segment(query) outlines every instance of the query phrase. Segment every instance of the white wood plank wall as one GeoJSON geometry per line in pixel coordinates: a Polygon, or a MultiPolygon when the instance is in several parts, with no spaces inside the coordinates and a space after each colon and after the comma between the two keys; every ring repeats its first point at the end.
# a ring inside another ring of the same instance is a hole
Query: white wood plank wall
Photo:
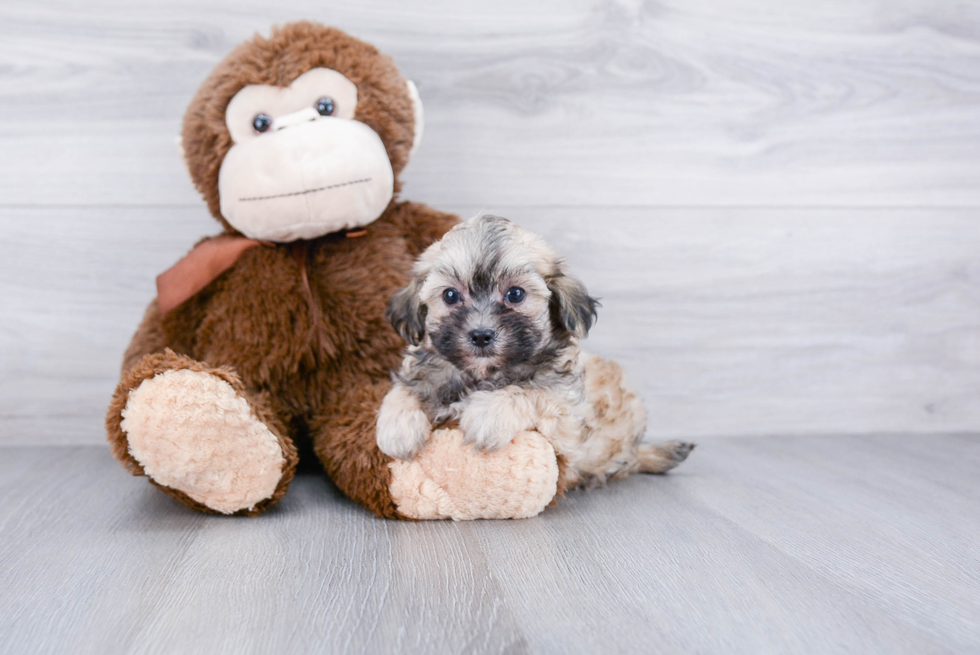
{"type": "Polygon", "coordinates": [[[182,169],[173,144],[184,108],[202,79],[231,46],[274,23],[308,17],[340,27],[386,50],[419,86],[428,113],[425,141],[405,175],[405,197],[466,214],[487,208],[546,234],[605,303],[590,348],[622,360],[644,391],[651,414],[650,436],[977,431],[980,427],[980,3],[945,0],[816,0],[521,1],[359,2],[220,0],[109,1],[5,0],[0,7],[0,392],[0,443],[97,443],[103,439],[102,417],[124,347],[153,291],[153,278],[214,227],[182,169]]]}

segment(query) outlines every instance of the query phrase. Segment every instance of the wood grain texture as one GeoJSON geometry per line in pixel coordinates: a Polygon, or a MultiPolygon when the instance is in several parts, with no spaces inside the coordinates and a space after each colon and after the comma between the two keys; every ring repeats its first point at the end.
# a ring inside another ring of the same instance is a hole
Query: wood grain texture
{"type": "Polygon", "coordinates": [[[578,0],[402,3],[379,0],[351,2],[229,0],[145,2],[98,0],[82,5],[64,0],[7,0],[0,9],[0,101],[6,119],[0,127],[0,197],[6,203],[29,205],[198,204],[172,144],[184,109],[200,81],[233,45],[274,23],[308,17],[336,25],[381,46],[419,86],[428,111],[426,141],[406,175],[410,194],[436,204],[605,205],[903,205],[976,206],[980,201],[980,11],[975,4],[953,0],[783,2],[779,0],[663,0],[659,2],[578,0]]]}
{"type": "Polygon", "coordinates": [[[974,509],[980,498],[975,472],[980,459],[978,436],[865,436],[705,440],[682,467],[667,477],[638,476],[589,493],[575,493],[542,516],[524,521],[395,523],[380,521],[349,504],[322,476],[302,475],[279,507],[257,519],[209,517],[192,513],[137,479],[126,476],[103,448],[0,448],[0,652],[186,653],[305,652],[545,653],[574,652],[878,653],[975,652],[980,646],[980,522],[974,509]]]}
{"type": "Polygon", "coordinates": [[[489,208],[546,233],[606,305],[589,347],[627,363],[649,402],[653,436],[980,430],[980,317],[977,262],[980,149],[980,12],[964,2],[825,2],[794,6],[772,0],[672,2],[500,2],[489,8],[471,3],[435,2],[421,6],[371,0],[357,3],[182,1],[156,3],[11,0],[0,8],[0,103],[8,120],[0,124],[0,222],[7,238],[0,244],[0,421],[0,443],[101,442],[101,416],[122,351],[152,292],[152,279],[214,227],[182,170],[173,142],[185,104],[208,71],[234,44],[275,22],[310,17],[341,26],[391,52],[407,75],[417,80],[427,101],[426,142],[407,171],[405,196],[466,214],[489,208]]]}
{"type": "MultiPolygon", "coordinates": [[[[980,427],[980,227],[975,210],[631,209],[487,207],[511,217],[548,238],[604,304],[586,348],[621,361],[643,393],[650,415],[650,438],[724,435],[966,431],[980,427]]],[[[201,208],[0,208],[6,236],[0,247],[0,409],[0,443],[102,443],[102,414],[117,380],[121,354],[154,291],[153,279],[216,225],[201,208]]],[[[468,216],[476,207],[447,207],[468,216]]]]}

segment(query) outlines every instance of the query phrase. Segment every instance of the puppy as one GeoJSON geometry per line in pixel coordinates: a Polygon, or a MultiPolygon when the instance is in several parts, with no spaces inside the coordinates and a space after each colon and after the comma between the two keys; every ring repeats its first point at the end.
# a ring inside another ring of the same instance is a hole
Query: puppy
{"type": "Polygon", "coordinates": [[[457,419],[466,439],[480,449],[493,450],[505,446],[521,431],[538,430],[565,460],[564,489],[583,484],[592,486],[636,472],[664,473],[685,459],[694,445],[675,441],[656,446],[640,443],[647,421],[641,400],[625,383],[619,365],[582,352],[579,345],[593,324],[599,304],[579,281],[565,273],[563,262],[541,238],[498,216],[482,215],[458,225],[423,253],[414,267],[410,284],[393,295],[386,314],[399,334],[411,344],[378,413],[377,438],[380,450],[395,458],[410,458],[426,443],[433,426],[457,419]]]}

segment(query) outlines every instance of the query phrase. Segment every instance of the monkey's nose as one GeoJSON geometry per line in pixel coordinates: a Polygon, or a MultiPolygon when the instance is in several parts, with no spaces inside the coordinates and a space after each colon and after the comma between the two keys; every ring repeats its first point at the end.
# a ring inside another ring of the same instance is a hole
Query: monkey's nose
{"type": "Polygon", "coordinates": [[[478,347],[486,347],[490,345],[496,337],[496,332],[490,329],[482,328],[471,331],[469,334],[470,339],[473,344],[478,347]]]}
{"type": "Polygon", "coordinates": [[[276,131],[314,120],[320,117],[316,109],[312,107],[308,107],[302,110],[278,117],[273,119],[272,130],[276,131]]]}

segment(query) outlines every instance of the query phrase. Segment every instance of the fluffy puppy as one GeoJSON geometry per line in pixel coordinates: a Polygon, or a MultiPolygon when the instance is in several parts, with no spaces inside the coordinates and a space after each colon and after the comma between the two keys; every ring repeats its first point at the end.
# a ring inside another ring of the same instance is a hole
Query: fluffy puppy
{"type": "Polygon", "coordinates": [[[412,282],[393,296],[386,312],[395,329],[410,343],[400,369],[393,374],[394,386],[383,401],[378,418],[377,439],[380,450],[395,458],[410,458],[424,445],[434,426],[457,419],[466,439],[478,448],[492,451],[506,445],[521,431],[538,430],[565,460],[564,487],[598,484],[636,472],[664,473],[685,459],[694,445],[675,441],[656,446],[640,443],[647,421],[641,400],[624,382],[622,369],[616,364],[582,352],[578,344],[592,326],[599,305],[579,280],[565,273],[563,261],[539,237],[502,218],[484,214],[456,226],[423,253],[414,267],[412,282]]]}

